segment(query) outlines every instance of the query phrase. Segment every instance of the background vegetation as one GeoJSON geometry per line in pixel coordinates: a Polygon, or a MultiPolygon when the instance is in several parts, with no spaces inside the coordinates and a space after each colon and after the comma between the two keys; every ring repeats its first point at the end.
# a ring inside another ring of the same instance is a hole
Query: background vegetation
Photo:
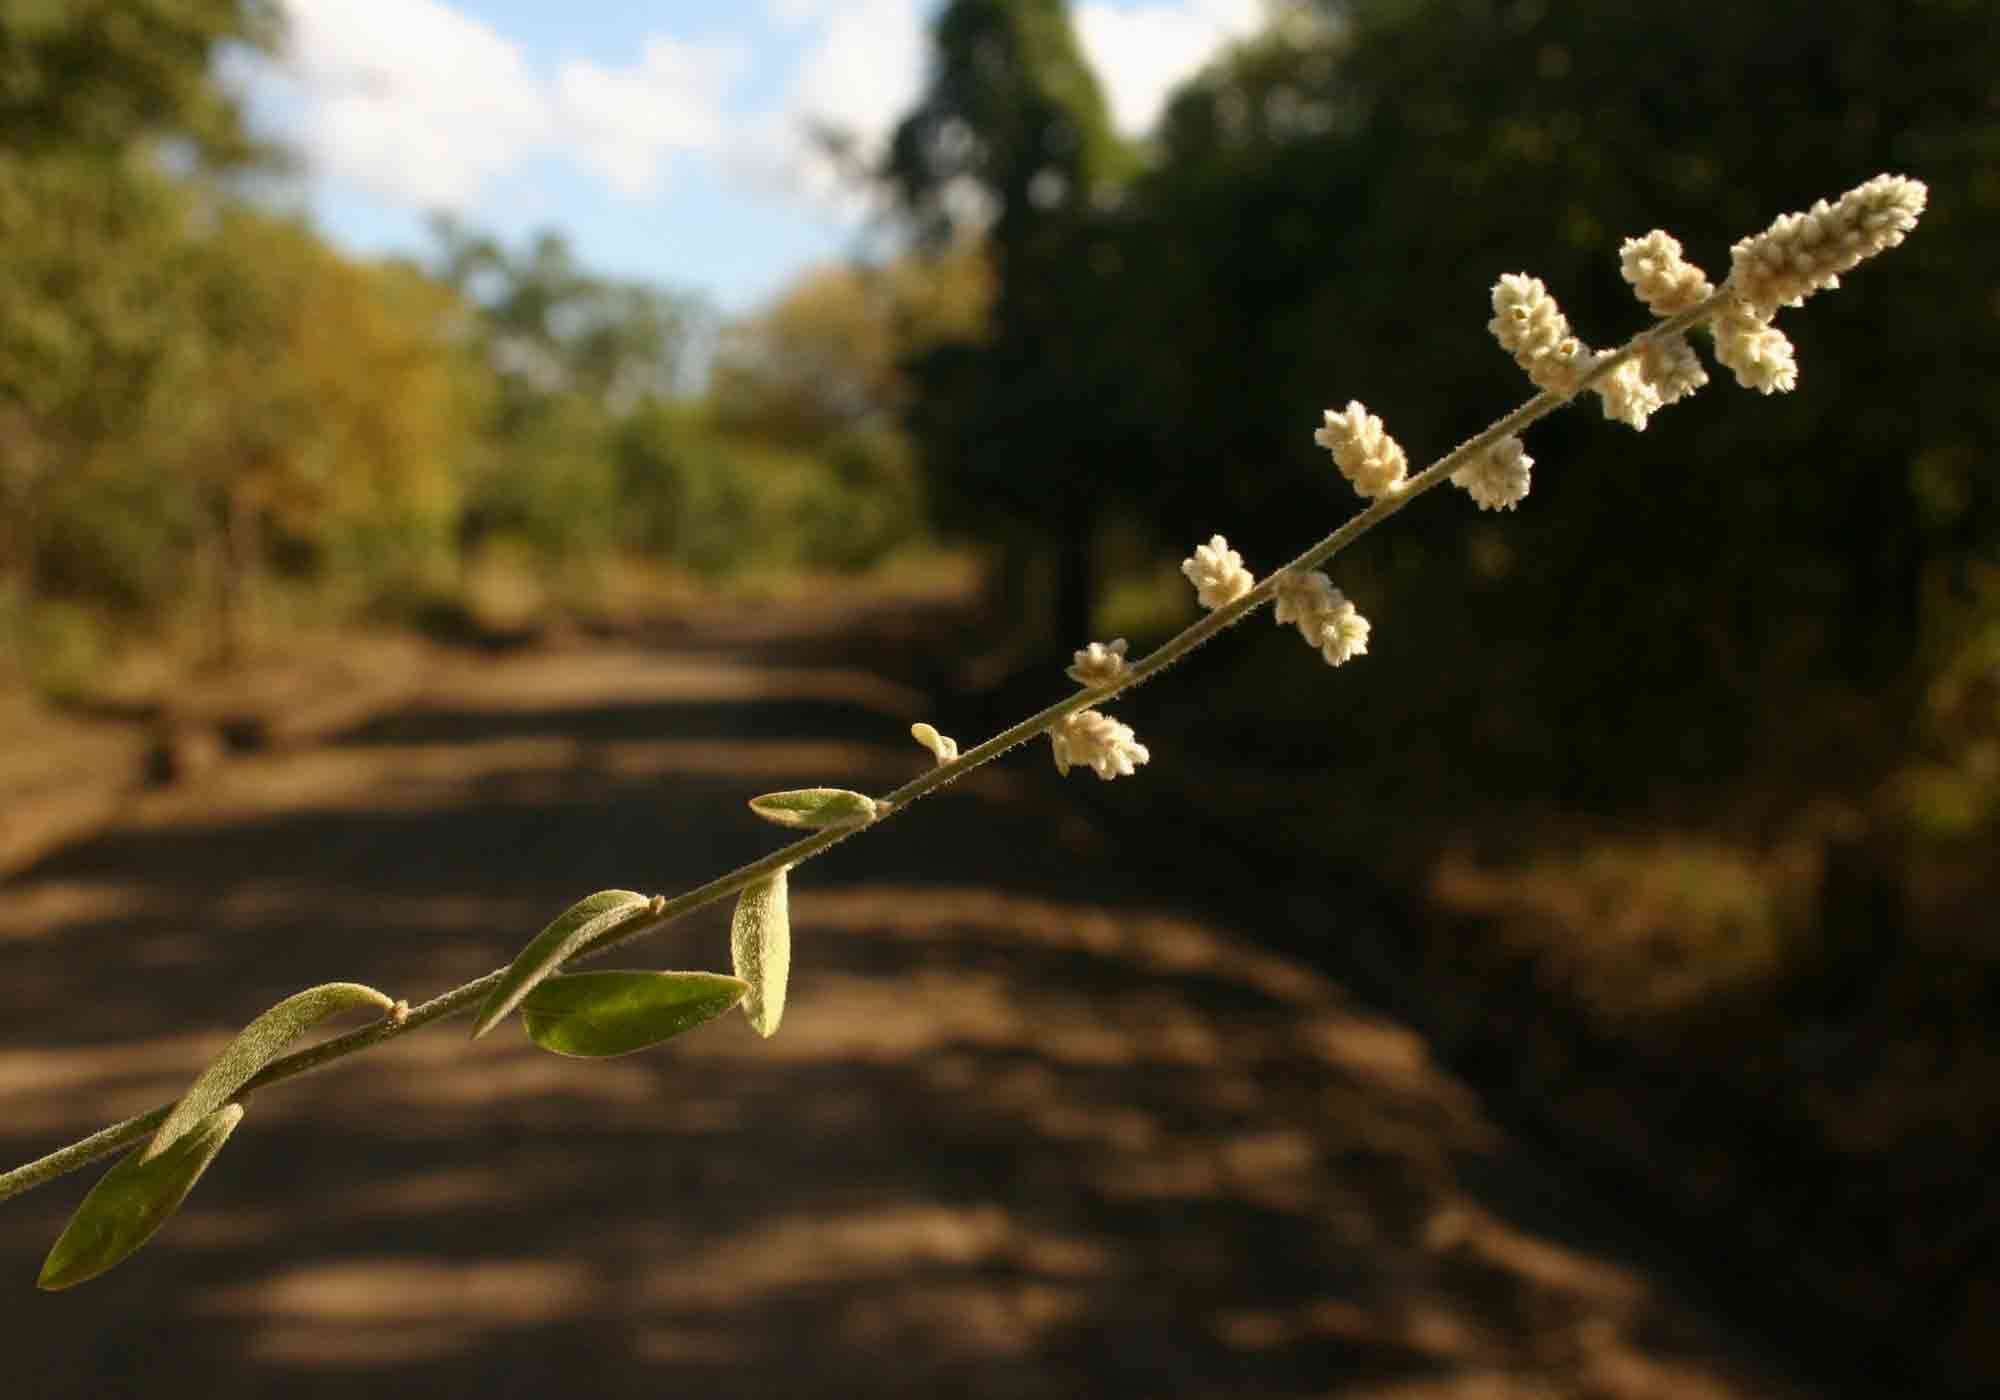
{"type": "Polygon", "coordinates": [[[2000,1374],[1990,1318],[2000,1217],[1988,1170],[2000,1105],[2000,859],[2000,404],[1999,93],[1990,58],[2000,10],[1983,0],[1760,4],[1735,13],[1561,0],[1359,0],[1292,6],[1181,92],[1145,143],[1119,139],[1059,0],[949,0],[936,20],[933,77],[881,170],[913,237],[898,262],[817,270],[756,317],[724,327],[696,296],[596,276],[552,234],[518,250],[446,224],[426,265],[359,263],[241,193],[270,162],[209,72],[218,44],[271,42],[273,17],[252,0],[128,0],[0,8],[0,617],[19,676],[57,696],[87,695],[121,637],[192,637],[190,653],[224,661],[287,608],[486,627],[502,582],[537,599],[586,600],[617,560],[689,572],[864,567],[936,530],[1000,547],[995,604],[1046,699],[1046,661],[1094,636],[1170,628],[1191,608],[1171,564],[1216,529],[1268,567],[1354,504],[1310,438],[1320,410],[1359,396],[1424,460],[1525,392],[1482,328],[1492,278],[1519,269],[1546,279],[1585,336],[1615,342],[1640,322],[1614,264],[1620,237],[1664,226],[1715,276],[1734,237],[1885,169],[1928,181],[1932,208],[1907,250],[1785,324],[1801,350],[1799,392],[1752,403],[1724,379],[1638,436],[1575,412],[1535,431],[1536,491],[1515,516],[1422,508],[1343,561],[1339,581],[1377,625],[1372,653],[1328,694],[1303,648],[1245,632],[1209,668],[1129,715],[1152,743],[1195,753],[1116,796],[1142,803],[1177,776],[1240,829],[1262,816],[1279,864],[1367,869],[1410,916],[1410,939],[1384,955],[1443,1037],[1747,1246],[1788,1295],[1868,1321],[1878,1344],[1962,1378],[2000,1374]]]}

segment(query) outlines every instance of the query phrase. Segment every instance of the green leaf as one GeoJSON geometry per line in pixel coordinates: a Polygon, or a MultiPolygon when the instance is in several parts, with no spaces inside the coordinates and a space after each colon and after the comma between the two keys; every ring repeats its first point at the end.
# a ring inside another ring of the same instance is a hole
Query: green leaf
{"type": "Polygon", "coordinates": [[[738,978],[703,972],[592,971],[551,977],[535,986],[519,1005],[527,1035],[538,1045],[557,1054],[580,1057],[613,1057],[644,1049],[695,1028],[735,1006],[750,988],[738,978]]]}
{"type": "Polygon", "coordinates": [[[768,1037],[776,1032],[783,1015],[791,956],[787,875],[782,869],[775,876],[744,889],[732,917],[732,951],[735,974],[750,987],[742,1001],[744,1013],[758,1034],[768,1037]]]}
{"type": "Polygon", "coordinates": [[[761,795],[748,801],[751,810],[766,820],[785,827],[814,829],[874,820],[878,810],[876,802],[865,794],[839,788],[809,788],[761,795]]]}
{"type": "Polygon", "coordinates": [[[47,1256],[38,1279],[38,1287],[51,1292],[66,1289],[104,1273],[140,1248],[175,1212],[245,1115],[241,1104],[231,1103],[199,1120],[164,1151],[150,1158],[144,1149],[134,1149],[111,1168],[83,1200],[47,1256]]]}
{"type": "Polygon", "coordinates": [[[373,988],[353,983],[328,983],[293,995],[253,1020],[196,1079],[159,1128],[142,1154],[149,1160],[160,1156],[199,1122],[233,1098],[248,1080],[308,1029],[327,1017],[347,1010],[369,1009],[386,1014],[393,1000],[373,988]]]}
{"type": "Polygon", "coordinates": [[[474,1039],[485,1035],[514,1009],[530,991],[583,946],[605,932],[654,908],[654,901],[632,891],[614,889],[597,892],[572,905],[549,924],[521,951],[482,1005],[473,1028],[474,1039]]]}

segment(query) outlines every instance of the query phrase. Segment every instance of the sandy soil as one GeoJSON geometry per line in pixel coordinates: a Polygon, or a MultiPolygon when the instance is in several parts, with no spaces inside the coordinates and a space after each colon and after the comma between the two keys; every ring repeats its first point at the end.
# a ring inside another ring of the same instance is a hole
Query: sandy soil
{"type": "MultiPolygon", "coordinates": [[[[252,1100],[247,1121],[175,1222],[120,1270],[62,1296],[31,1289],[41,1257],[97,1169],[0,1206],[6,1396],[803,1396],[1737,1397],[1805,1394],[1698,1311],[1550,1165],[1500,1130],[1412,1033],[1176,890],[1170,862],[1043,779],[1033,750],[802,869],[794,879],[795,966],[785,1027],[764,1043],[735,1016],[660,1051],[598,1064],[559,1060],[507,1030],[474,1045],[453,1022],[252,1100]]],[[[107,828],[46,855],[0,884],[0,1151],[11,1163],[175,1095],[238,1024],[305,984],[355,978],[416,1001],[504,962],[551,913],[600,886],[674,892],[772,845],[742,801],[759,791],[820,782],[881,791],[928,762],[906,727],[934,714],[911,658],[954,646],[924,609],[850,610],[824,599],[743,613],[709,628],[589,640],[431,668],[415,699],[315,742],[220,763],[194,781],[133,796],[107,828]]],[[[727,967],[726,912],[709,911],[614,959],[625,965],[727,967]]]]}

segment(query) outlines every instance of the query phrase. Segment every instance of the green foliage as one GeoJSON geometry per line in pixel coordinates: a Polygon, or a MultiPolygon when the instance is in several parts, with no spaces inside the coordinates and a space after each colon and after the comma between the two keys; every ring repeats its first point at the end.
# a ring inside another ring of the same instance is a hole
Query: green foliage
{"type": "Polygon", "coordinates": [[[271,0],[7,0],[0,8],[0,119],[13,154],[89,153],[118,157],[143,140],[177,141],[211,164],[236,164],[260,154],[245,134],[237,104],[212,73],[212,60],[224,44],[272,48],[280,30],[280,13],[271,0]]]}
{"type": "Polygon", "coordinates": [[[254,1075],[304,1033],[325,1018],[353,1010],[390,1011],[392,999],[372,988],[356,983],[328,983],[294,994],[250,1022],[198,1077],[168,1115],[141,1154],[142,1160],[151,1161],[161,1156],[234,1097],[254,1075]]]}
{"type": "Polygon", "coordinates": [[[706,1023],[735,1006],[748,990],[748,984],[737,978],[699,972],[597,971],[554,976],[535,986],[519,1004],[526,1033],[538,1046],[561,1055],[590,1058],[614,1057],[643,1050],[706,1023]]]}
{"type": "MultiPolygon", "coordinates": [[[[1570,417],[1536,433],[1537,492],[1502,528],[1470,509],[1430,511],[1393,546],[1352,559],[1339,582],[1393,629],[1348,691],[1355,718],[1413,795],[1405,756],[1496,791],[1556,790],[1584,804],[1642,791],[1633,775],[1701,781],[1771,759],[1800,765],[1842,715],[1869,714],[1873,736],[1906,733],[1926,580],[1934,570],[1963,592],[1973,566],[2000,553],[2000,478],[1980,470],[2000,432],[1995,401],[1964,402],[1962,385],[2000,360],[1987,247],[2000,230],[1999,133],[1984,56],[1993,7],[1944,2],[1761,6],[1718,33],[1699,10],[1612,13],[1579,0],[1532,6],[1483,0],[1364,0],[1289,19],[1227,56],[1179,93],[1116,205],[1028,212],[992,230],[1000,279],[991,341],[936,349],[919,366],[910,423],[952,522],[992,536],[998,507],[1049,531],[1082,532],[1077,484],[1178,556],[1220,527],[1255,562],[1296,549],[1300,515],[1345,515],[1354,499],[1310,439],[1321,410],[1361,397],[1421,460],[1455,443],[1528,388],[1481,330],[1495,273],[1523,269],[1547,280],[1584,336],[1601,345],[1625,336],[1644,316],[1616,274],[1616,239],[1664,226],[1717,278],[1735,237],[1879,170],[1908,170],[1934,189],[1926,255],[1889,291],[1866,269],[1801,332],[1802,392],[1753,414],[1725,412],[1726,380],[1639,435],[1570,417]],[[1757,468],[1775,461],[1812,464],[1781,492],[1757,468]],[[1464,659],[1441,684],[1430,660],[1441,649],[1464,659]]],[[[937,83],[904,128],[893,177],[924,228],[938,173],[995,169],[987,146],[942,137],[948,121],[998,120],[987,94],[998,73],[1027,95],[1047,85],[1005,66],[973,73],[961,27],[1030,9],[991,2],[949,6],[937,32],[937,83]],[[938,143],[974,152],[949,167],[917,158],[938,143]]],[[[1315,702],[1281,678],[1306,662],[1273,646],[1270,682],[1238,693],[1298,695],[1303,725],[1315,702]]],[[[1298,731],[1258,712],[1222,742],[1298,731]]],[[[1062,648],[1085,638],[1066,620],[1062,648]]]]}
{"type": "Polygon", "coordinates": [[[791,446],[724,430],[703,407],[657,404],[640,408],[617,426],[614,441],[620,538],[629,546],[702,574],[718,576],[745,569],[860,569],[918,534],[923,524],[919,483],[905,441],[885,425],[855,429],[812,447],[791,446]]]}
{"type": "Polygon", "coordinates": [[[688,402],[695,350],[712,318],[697,297],[593,273],[554,232],[516,249],[446,221],[438,226],[437,274],[342,257],[302,224],[259,212],[218,178],[272,156],[248,140],[215,63],[225,45],[271,45],[279,11],[265,0],[129,0],[56,4],[19,0],[0,9],[0,110],[13,136],[0,162],[0,504],[0,579],[20,620],[9,637],[23,673],[73,694],[119,633],[173,628],[185,613],[201,617],[210,660],[231,660],[280,589],[366,610],[464,611],[462,592],[496,571],[525,569],[528,590],[576,597],[616,551],[645,552],[696,571],[865,567],[922,527],[922,491],[904,439],[889,417],[898,316],[948,314],[907,298],[869,296],[870,335],[836,316],[777,317],[754,339],[778,363],[798,364],[806,341],[829,328],[869,347],[853,410],[802,426],[762,412],[778,395],[768,375],[746,397],[756,421],[731,421],[688,402]]]}
{"type": "Polygon", "coordinates": [[[245,1114],[240,1104],[227,1104],[194,1124],[165,1151],[156,1156],[136,1147],[108,1171],[79,1206],[45,1260],[37,1285],[45,1291],[60,1291],[105,1273],[144,1245],[175,1212],[225,1144],[245,1114]]]}
{"type": "Polygon", "coordinates": [[[472,1034],[475,1039],[484,1036],[519,1005],[524,997],[583,947],[615,928],[654,910],[656,902],[632,891],[614,889],[600,891],[577,902],[549,923],[517,956],[488,995],[476,1016],[472,1034]]]}
{"type": "Polygon", "coordinates": [[[829,826],[854,824],[872,820],[877,814],[877,806],[873,799],[862,793],[836,788],[812,788],[765,794],[750,800],[748,804],[752,811],[764,819],[780,826],[797,829],[815,829],[829,826]]]}
{"type": "Polygon", "coordinates": [[[749,986],[741,1004],[746,1017],[759,1036],[775,1035],[784,1014],[791,958],[791,935],[789,919],[788,872],[782,869],[776,875],[745,887],[732,914],[731,937],[734,972],[749,986]]]}

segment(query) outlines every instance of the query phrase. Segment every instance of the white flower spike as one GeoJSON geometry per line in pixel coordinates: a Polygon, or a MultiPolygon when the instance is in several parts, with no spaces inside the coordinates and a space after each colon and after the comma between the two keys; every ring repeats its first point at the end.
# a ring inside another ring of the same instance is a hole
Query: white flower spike
{"type": "Polygon", "coordinates": [[[1642,238],[1626,239],[1620,250],[1621,274],[1655,316],[1664,318],[1693,306],[1713,294],[1714,289],[1702,270],[1684,259],[1680,243],[1663,230],[1654,230],[1642,238]]]}
{"type": "Polygon", "coordinates": [[[1716,360],[1733,371],[1740,386],[1768,394],[1791,391],[1797,383],[1797,367],[1793,345],[1785,335],[1756,314],[1753,308],[1739,302],[1717,316],[1712,324],[1716,360]]]}
{"type": "Polygon", "coordinates": [[[1492,291],[1493,316],[1489,329],[1538,388],[1568,394],[1595,363],[1595,354],[1574,335],[1558,304],[1540,280],[1523,274],[1503,274],[1492,291]]]}
{"type": "Polygon", "coordinates": [[[1673,336],[1649,342],[1637,357],[1645,378],[1659,396],[1662,405],[1671,404],[1689,396],[1708,383],[1708,376],[1693,348],[1685,336],[1673,336]]]}
{"type": "Polygon", "coordinates": [[[1821,199],[1805,212],[1782,215],[1765,232],[1740,240],[1733,248],[1729,285],[1759,320],[1768,321],[1781,305],[1797,306],[1812,292],[1839,286],[1839,277],[1865,259],[1900,243],[1915,226],[1927,205],[1928,189],[1921,181],[1884,173],[1847,192],[1831,206],[1821,199]]]}
{"type": "Polygon", "coordinates": [[[1227,606],[1250,592],[1255,585],[1255,579],[1245,568],[1240,554],[1229,547],[1225,538],[1219,534],[1212,537],[1208,544],[1197,546],[1192,556],[1183,562],[1181,570],[1195,587],[1200,605],[1211,611],[1227,606]]]}
{"type": "Polygon", "coordinates": [[[1323,426],[1315,432],[1314,441],[1331,452],[1342,474],[1364,498],[1377,498],[1396,490],[1406,478],[1408,460],[1401,446],[1387,433],[1380,417],[1368,413],[1360,402],[1351,400],[1343,412],[1325,411],[1323,426]]]}
{"type": "Polygon", "coordinates": [[[1608,419],[1625,423],[1636,430],[1643,432],[1652,413],[1662,407],[1664,400],[1661,391],[1646,375],[1643,363],[1636,356],[1621,363],[1592,386],[1602,401],[1604,415],[1608,419]]]}
{"type": "Polygon", "coordinates": [[[1068,715],[1049,730],[1056,768],[1065,777],[1073,765],[1089,766],[1102,781],[1131,775],[1151,758],[1148,749],[1138,742],[1132,728],[1096,710],[1086,709],[1068,715]]]}
{"type": "Polygon", "coordinates": [[[1452,473],[1450,480],[1471,495],[1481,510],[1513,510],[1529,491],[1533,459],[1526,454],[1519,436],[1509,436],[1494,445],[1484,453],[1452,473]]]}
{"type": "Polygon", "coordinates": [[[1274,619],[1280,625],[1295,625],[1306,642],[1320,651],[1328,664],[1338,666],[1366,652],[1371,626],[1324,572],[1315,570],[1304,573],[1290,572],[1280,575],[1276,585],[1274,619]]]}

